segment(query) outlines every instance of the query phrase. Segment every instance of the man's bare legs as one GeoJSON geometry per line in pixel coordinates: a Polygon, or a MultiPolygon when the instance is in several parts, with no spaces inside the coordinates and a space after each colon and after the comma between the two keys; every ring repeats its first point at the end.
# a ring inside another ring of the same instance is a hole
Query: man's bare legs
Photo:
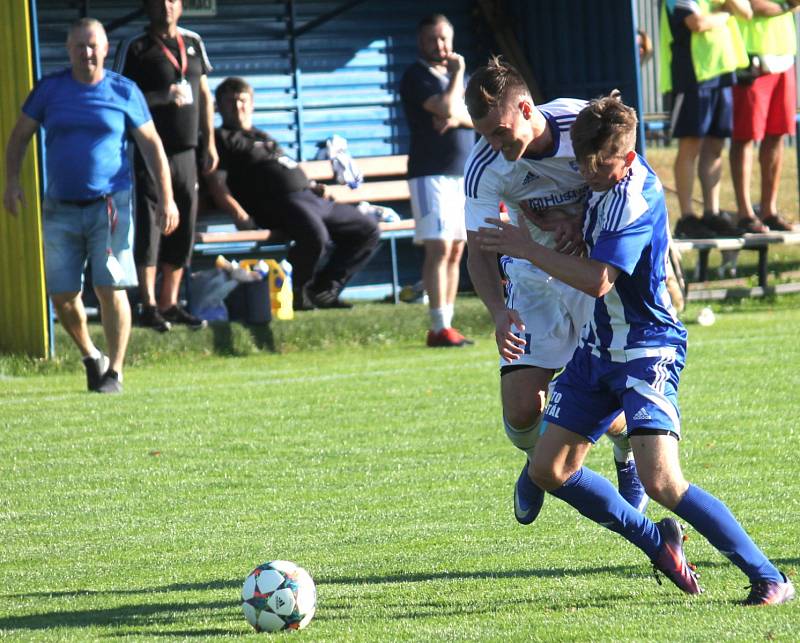
{"type": "Polygon", "coordinates": [[[105,373],[98,369],[106,369],[100,352],[93,343],[89,334],[86,314],[80,292],[58,293],[51,296],[59,321],[75,343],[82,355],[87,370],[89,389],[104,392],[119,392],[123,364],[131,329],[131,313],[126,290],[105,286],[96,286],[95,291],[100,303],[102,320],[108,355],[108,369],[105,373]],[[115,375],[112,382],[104,382],[111,370],[115,375]]]}
{"type": "Polygon", "coordinates": [[[701,185],[703,202],[703,209],[704,213],[718,214],[720,210],[720,194],[722,167],[722,152],[725,140],[721,138],[709,137],[704,137],[701,144],[698,165],[698,177],[701,185]]]}
{"type": "Polygon", "coordinates": [[[97,350],[89,335],[86,314],[80,292],[50,294],[59,322],[75,343],[81,353],[82,357],[92,356],[97,350]]]}
{"type": "Polygon", "coordinates": [[[428,346],[459,346],[469,342],[463,336],[452,328],[452,320],[460,273],[460,264],[465,242],[442,239],[430,239],[424,241],[425,256],[423,264],[423,284],[429,298],[429,312],[431,320],[431,328],[428,335],[428,346]]]}
{"type": "Polygon", "coordinates": [[[122,373],[123,364],[131,329],[131,311],[126,291],[104,286],[96,286],[95,290],[101,307],[101,317],[105,336],[107,344],[110,363],[110,368],[118,374],[122,373]]]}

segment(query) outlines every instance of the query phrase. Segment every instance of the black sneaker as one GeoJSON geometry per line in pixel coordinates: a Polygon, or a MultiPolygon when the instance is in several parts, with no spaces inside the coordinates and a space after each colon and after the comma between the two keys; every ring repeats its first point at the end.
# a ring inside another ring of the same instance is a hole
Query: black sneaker
{"type": "Polygon", "coordinates": [[[719,213],[706,212],[702,217],[701,222],[704,226],[712,231],[717,237],[724,238],[735,238],[740,236],[737,226],[732,223],[719,213]]]}
{"type": "Polygon", "coordinates": [[[87,387],[89,391],[96,391],[100,384],[104,373],[108,370],[109,364],[109,358],[102,354],[97,358],[87,357],[83,358],[83,362],[87,378],[87,387]]]}
{"type": "Polygon", "coordinates": [[[171,329],[171,324],[167,321],[164,318],[155,306],[145,306],[142,307],[139,319],[139,326],[152,328],[158,332],[162,333],[167,332],[171,329]]]}
{"type": "Polygon", "coordinates": [[[316,309],[316,307],[308,294],[307,289],[304,288],[293,293],[293,311],[307,311],[316,309]]]}
{"type": "Polygon", "coordinates": [[[122,392],[122,384],[119,379],[119,374],[115,371],[109,368],[102,377],[98,386],[94,391],[98,393],[113,394],[122,392]]]}
{"type": "Polygon", "coordinates": [[[316,293],[309,292],[308,295],[313,305],[318,308],[326,308],[349,309],[353,307],[353,305],[340,299],[338,293],[332,290],[329,290],[316,293]]]}
{"type": "Polygon", "coordinates": [[[738,224],[738,230],[740,234],[760,234],[768,232],[770,230],[756,217],[746,217],[748,218],[739,219],[738,224]]]}
{"type": "Polygon", "coordinates": [[[674,232],[675,238],[684,239],[709,239],[716,238],[716,233],[705,225],[704,221],[697,217],[691,214],[686,214],[681,217],[676,224],[674,232]]]}
{"type": "Polygon", "coordinates": [[[762,222],[768,227],[770,231],[787,232],[793,231],[793,226],[781,216],[777,214],[762,218],[762,222]]]}
{"type": "Polygon", "coordinates": [[[179,305],[175,305],[170,308],[160,313],[166,321],[173,324],[181,324],[186,326],[193,330],[199,330],[207,327],[207,321],[199,318],[191,314],[179,305]]]}

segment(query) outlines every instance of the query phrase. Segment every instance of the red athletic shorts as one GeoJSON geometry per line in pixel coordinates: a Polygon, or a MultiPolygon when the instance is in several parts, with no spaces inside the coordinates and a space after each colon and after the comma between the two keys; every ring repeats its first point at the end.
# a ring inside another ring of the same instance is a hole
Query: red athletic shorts
{"type": "Polygon", "coordinates": [[[751,84],[733,86],[734,116],[733,139],[739,141],[762,140],[766,134],[776,136],[785,134],[794,135],[796,130],[795,114],[796,110],[796,90],[795,71],[793,67],[783,73],[767,74],[756,78],[751,84]]]}

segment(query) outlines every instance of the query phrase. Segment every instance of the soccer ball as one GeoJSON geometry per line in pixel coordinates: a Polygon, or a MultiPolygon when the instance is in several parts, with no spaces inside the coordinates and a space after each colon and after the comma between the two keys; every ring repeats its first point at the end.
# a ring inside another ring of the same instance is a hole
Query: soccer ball
{"type": "Polygon", "coordinates": [[[313,580],[307,571],[292,562],[277,560],[260,565],[254,569],[245,581],[242,590],[242,607],[246,620],[258,632],[273,632],[283,630],[296,630],[304,628],[313,618],[316,607],[316,588],[313,580]]]}

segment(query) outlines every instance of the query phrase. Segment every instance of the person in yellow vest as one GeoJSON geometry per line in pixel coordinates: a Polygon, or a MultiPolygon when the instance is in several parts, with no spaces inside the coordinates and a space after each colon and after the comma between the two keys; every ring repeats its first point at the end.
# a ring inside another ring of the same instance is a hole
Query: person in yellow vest
{"type": "Polygon", "coordinates": [[[748,0],[665,0],[662,11],[661,26],[662,91],[673,91],[674,103],[671,119],[672,136],[680,140],[674,166],[675,182],[682,215],[674,229],[677,238],[710,238],[724,236],[738,236],[736,227],[720,214],[719,197],[723,147],[732,130],[732,86],[735,81],[735,69],[748,65],[746,53],[734,15],[747,19],[753,15],[748,0]],[[695,175],[699,176],[703,198],[703,216],[698,218],[692,206],[692,193],[695,175]]]}
{"type": "Polygon", "coordinates": [[[751,64],[747,74],[742,74],[733,92],[734,108],[734,123],[730,157],[732,177],[736,194],[740,231],[744,233],[756,233],[770,230],[787,231],[793,228],[778,212],[777,199],[783,156],[783,139],[785,134],[794,135],[796,130],[795,117],[797,103],[794,61],[797,47],[796,40],[794,13],[800,6],[800,1],[749,0],[754,14],[752,19],[738,21],[751,64]],[[761,171],[760,218],[756,216],[751,200],[750,191],[754,141],[760,141],[759,160],[761,171]]]}

